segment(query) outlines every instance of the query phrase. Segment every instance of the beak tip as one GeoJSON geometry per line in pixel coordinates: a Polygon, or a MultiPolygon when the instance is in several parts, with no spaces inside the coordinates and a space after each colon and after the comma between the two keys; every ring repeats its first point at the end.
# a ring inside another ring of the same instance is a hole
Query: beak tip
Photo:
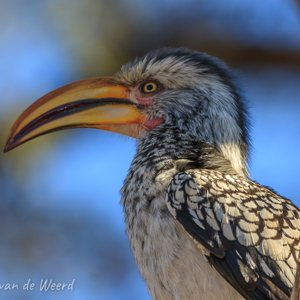
{"type": "Polygon", "coordinates": [[[5,145],[3,153],[7,153],[8,152],[14,148],[15,148],[15,145],[13,145],[14,140],[13,139],[9,139],[6,143],[6,145],[5,145]]]}
{"type": "Polygon", "coordinates": [[[7,153],[9,150],[7,146],[6,145],[3,151],[3,153],[7,153]]]}

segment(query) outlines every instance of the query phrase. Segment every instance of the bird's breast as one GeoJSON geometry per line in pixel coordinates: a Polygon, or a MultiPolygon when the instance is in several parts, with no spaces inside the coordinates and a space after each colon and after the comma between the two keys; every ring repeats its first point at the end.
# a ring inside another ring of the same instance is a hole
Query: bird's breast
{"type": "Polygon", "coordinates": [[[201,251],[173,217],[168,210],[163,192],[159,198],[154,198],[148,203],[141,192],[139,197],[137,198],[135,193],[134,203],[126,198],[125,218],[127,225],[127,231],[136,262],[141,275],[147,283],[148,289],[151,296],[154,300],[170,299],[187,300],[199,299],[199,295],[202,295],[201,299],[209,300],[222,299],[226,294],[228,299],[234,300],[243,299],[240,294],[233,289],[209,264],[201,251]]]}

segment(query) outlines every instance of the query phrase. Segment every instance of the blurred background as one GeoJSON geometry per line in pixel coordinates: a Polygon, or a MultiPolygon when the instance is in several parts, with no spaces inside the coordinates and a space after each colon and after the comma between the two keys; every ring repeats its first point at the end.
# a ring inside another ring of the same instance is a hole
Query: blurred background
{"type": "MultiPolygon", "coordinates": [[[[0,0],[0,148],[3,149],[9,129],[21,112],[37,99],[52,90],[76,80],[91,77],[112,75],[120,69],[121,65],[155,48],[166,46],[182,46],[205,52],[224,60],[230,67],[234,68],[249,105],[253,123],[252,130],[253,146],[250,170],[252,177],[260,183],[274,188],[280,194],[293,200],[294,204],[300,205],[300,155],[300,2],[289,0],[210,0],[154,0],[150,1],[128,0],[62,0],[0,0]]],[[[20,285],[18,290],[0,290],[0,299],[105,299],[109,300],[128,299],[149,299],[146,286],[140,277],[126,236],[119,191],[135,152],[135,142],[129,138],[121,138],[116,134],[89,129],[78,129],[56,133],[38,138],[4,155],[0,152],[0,286],[7,283],[20,285]],[[39,292],[40,279],[51,279],[55,282],[70,283],[75,279],[74,290],[39,292]],[[22,286],[30,280],[36,284],[35,291],[23,291],[22,286]]]]}

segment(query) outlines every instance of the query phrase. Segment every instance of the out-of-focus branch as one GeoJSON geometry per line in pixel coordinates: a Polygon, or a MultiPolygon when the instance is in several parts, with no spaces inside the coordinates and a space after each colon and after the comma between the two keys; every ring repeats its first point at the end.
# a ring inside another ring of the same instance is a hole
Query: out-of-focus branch
{"type": "MultiPolygon", "coordinates": [[[[248,47],[242,44],[236,42],[228,43],[217,40],[213,41],[211,40],[206,42],[203,38],[200,44],[198,41],[190,41],[189,46],[190,48],[199,50],[201,52],[205,52],[213,56],[215,56],[223,60],[233,66],[239,66],[243,64],[256,65],[287,65],[295,67],[300,68],[300,54],[299,49],[291,50],[293,49],[273,48],[268,49],[261,47],[248,47]]],[[[182,46],[182,38],[174,40],[170,40],[167,44],[178,46],[182,46]]]]}

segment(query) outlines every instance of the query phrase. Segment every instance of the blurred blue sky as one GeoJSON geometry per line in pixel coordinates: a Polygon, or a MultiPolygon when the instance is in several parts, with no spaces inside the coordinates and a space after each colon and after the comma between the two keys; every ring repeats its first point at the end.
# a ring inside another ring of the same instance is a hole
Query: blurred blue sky
{"type": "MultiPolygon", "coordinates": [[[[7,299],[131,299],[149,299],[145,285],[138,274],[126,237],[119,192],[135,151],[135,141],[115,134],[88,129],[76,129],[39,138],[5,155],[1,154],[0,192],[3,215],[0,233],[0,283],[13,282],[24,283],[30,278],[36,282],[45,278],[69,282],[76,277],[75,291],[49,292],[0,291],[7,299]]],[[[157,46],[169,46],[174,22],[181,24],[175,45],[194,47],[196,39],[204,39],[205,32],[209,32],[205,47],[218,41],[249,47],[258,46],[275,52],[300,50],[300,28],[299,7],[295,1],[271,0],[190,1],[155,1],[148,3],[136,0],[116,1],[109,2],[88,0],[84,4],[79,1],[20,1],[2,1],[0,15],[0,101],[1,147],[3,147],[10,127],[22,111],[44,94],[65,84],[85,77],[111,75],[124,63],[139,53],[157,46]],[[152,43],[139,45],[135,32],[142,33],[141,41],[154,39],[152,43]]],[[[260,183],[271,187],[300,206],[299,188],[300,167],[300,68],[291,64],[250,64],[246,56],[239,65],[235,65],[241,86],[248,101],[253,122],[252,134],[253,146],[250,169],[252,177],[260,183]]],[[[218,47],[218,53],[222,53],[222,47],[218,47]]]]}

